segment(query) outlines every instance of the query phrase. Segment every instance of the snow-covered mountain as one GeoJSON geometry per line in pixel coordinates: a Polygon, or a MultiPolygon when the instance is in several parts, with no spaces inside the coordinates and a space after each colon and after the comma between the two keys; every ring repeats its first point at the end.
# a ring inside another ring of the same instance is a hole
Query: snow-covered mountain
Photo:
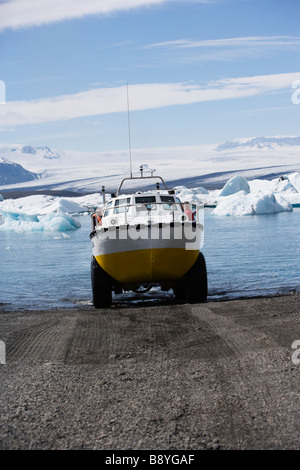
{"type": "MultiPolygon", "coordinates": [[[[262,178],[271,179],[277,176],[300,171],[300,136],[272,136],[270,137],[256,137],[234,140],[219,144],[186,146],[132,149],[132,168],[134,176],[139,175],[140,164],[144,164],[144,176],[149,175],[152,169],[156,168],[156,174],[162,176],[169,186],[177,186],[182,184],[188,187],[202,186],[209,189],[222,187],[227,180],[239,174],[247,178],[262,178]]],[[[0,181],[0,192],[8,191],[43,189],[62,191],[75,191],[81,193],[88,193],[99,192],[102,185],[105,185],[107,190],[116,191],[122,179],[129,176],[129,149],[110,151],[86,152],[70,150],[54,150],[46,146],[19,145],[0,145],[0,156],[6,160],[20,165],[29,172],[39,175],[39,179],[23,182],[9,183],[5,180],[0,181]]]]}
{"type": "MultiPolygon", "coordinates": [[[[52,150],[47,146],[34,147],[30,145],[26,145],[22,147],[21,146],[20,151],[24,154],[35,155],[39,158],[52,159],[56,159],[60,157],[60,155],[56,152],[52,150]]],[[[18,149],[14,148],[16,149],[12,149],[10,150],[15,151],[18,149]]]]}
{"type": "Polygon", "coordinates": [[[19,164],[9,161],[4,158],[0,157],[0,185],[6,185],[26,182],[31,181],[39,178],[38,174],[31,172],[25,169],[19,164]]]}
{"type": "Polygon", "coordinates": [[[41,146],[35,147],[31,145],[22,145],[18,144],[14,145],[0,145],[0,157],[22,164],[22,163],[34,161],[37,163],[43,161],[56,160],[60,158],[60,154],[56,151],[51,149],[47,146],[41,146]]]}
{"type": "Polygon", "coordinates": [[[236,149],[246,149],[244,148],[253,149],[257,149],[274,150],[278,147],[300,146],[300,136],[281,136],[277,137],[257,137],[249,139],[240,139],[232,141],[228,141],[217,146],[215,150],[220,151],[236,149]]]}

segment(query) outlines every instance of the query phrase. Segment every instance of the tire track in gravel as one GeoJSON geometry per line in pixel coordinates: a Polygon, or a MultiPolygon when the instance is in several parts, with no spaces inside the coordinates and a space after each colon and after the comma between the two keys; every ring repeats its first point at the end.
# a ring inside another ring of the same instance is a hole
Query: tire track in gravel
{"type": "Polygon", "coordinates": [[[7,360],[11,362],[36,363],[40,363],[51,362],[55,363],[63,360],[69,339],[72,337],[76,324],[76,317],[67,316],[64,318],[51,318],[44,320],[39,319],[38,323],[30,326],[19,331],[15,331],[11,334],[7,344],[7,360]]]}
{"type": "Polygon", "coordinates": [[[213,313],[209,307],[203,304],[195,305],[167,305],[133,308],[122,308],[80,311],[74,315],[57,316],[54,314],[46,318],[34,317],[30,327],[22,328],[19,324],[8,342],[7,356],[10,361],[43,362],[61,362],[69,364],[102,364],[112,358],[137,358],[159,362],[163,360],[179,358],[194,359],[220,358],[230,356],[240,357],[243,352],[255,348],[264,337],[264,333],[250,331],[245,327],[238,326],[234,321],[219,314],[213,313]]]}
{"type": "Polygon", "coordinates": [[[12,361],[41,362],[62,362],[72,364],[88,363],[93,364],[106,362],[110,358],[127,358],[138,357],[139,359],[157,361],[176,358],[195,359],[219,358],[231,356],[240,357],[247,351],[255,350],[266,339],[264,333],[237,324],[231,319],[218,313],[214,313],[206,304],[187,305],[168,305],[133,308],[122,308],[80,311],[70,316],[66,311],[64,316],[51,315],[46,318],[34,317],[29,327],[23,328],[17,325],[7,344],[7,358],[12,361]]]}
{"type": "Polygon", "coordinates": [[[264,342],[267,336],[262,332],[256,331],[246,326],[241,326],[231,319],[221,314],[216,314],[209,308],[203,305],[192,305],[190,308],[190,312],[197,324],[201,325],[200,327],[208,331],[210,331],[215,339],[215,347],[220,348],[220,356],[228,354],[228,348],[232,355],[238,358],[244,356],[247,352],[257,350],[258,346],[264,342]],[[225,345],[228,347],[225,347],[226,351],[223,349],[225,345]]]}
{"type": "Polygon", "coordinates": [[[70,340],[64,358],[64,363],[76,365],[81,364],[105,364],[111,356],[118,356],[120,349],[124,349],[123,342],[119,340],[118,330],[124,321],[120,318],[119,326],[116,330],[116,326],[112,322],[114,313],[110,310],[100,309],[95,312],[91,311],[80,313],[77,320],[76,327],[70,340]]]}
{"type": "Polygon", "coordinates": [[[145,361],[149,360],[158,362],[166,358],[171,351],[178,350],[178,347],[184,343],[189,327],[187,318],[183,319],[168,306],[157,306],[145,308],[107,309],[99,310],[95,313],[82,314],[78,319],[65,356],[65,363],[79,364],[84,363],[104,363],[113,358],[125,359],[136,358],[145,361]]]}
{"type": "MultiPolygon", "coordinates": [[[[206,400],[207,413],[211,418],[206,421],[214,423],[212,428],[208,427],[209,432],[214,432],[220,436],[230,436],[230,441],[234,448],[259,448],[257,441],[257,433],[268,421],[269,431],[264,437],[264,448],[268,439],[272,442],[272,438],[282,420],[281,406],[282,398],[270,392],[274,381],[271,367],[275,360],[273,356],[276,346],[278,352],[278,343],[264,333],[244,325],[240,325],[226,316],[226,307],[224,315],[214,313],[211,309],[204,306],[191,306],[191,313],[203,328],[212,331],[215,339],[215,347],[219,347],[221,353],[218,361],[214,361],[211,370],[213,387],[211,400],[206,400]],[[277,407],[277,413],[270,416],[269,410],[277,407]],[[228,358],[228,351],[224,351],[224,344],[226,344],[231,352],[228,358]],[[222,406],[222,413],[219,412],[222,406]]],[[[193,392],[194,398],[198,398],[196,388],[193,392]]]]}

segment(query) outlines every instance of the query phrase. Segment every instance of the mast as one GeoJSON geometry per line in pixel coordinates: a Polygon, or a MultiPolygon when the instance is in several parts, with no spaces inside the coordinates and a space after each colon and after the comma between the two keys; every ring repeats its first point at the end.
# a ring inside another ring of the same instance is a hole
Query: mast
{"type": "Polygon", "coordinates": [[[129,97],[128,82],[127,84],[127,105],[128,123],[128,132],[129,148],[130,166],[130,176],[132,179],[132,166],[131,149],[131,143],[130,126],[130,120],[129,103],[129,97]]]}

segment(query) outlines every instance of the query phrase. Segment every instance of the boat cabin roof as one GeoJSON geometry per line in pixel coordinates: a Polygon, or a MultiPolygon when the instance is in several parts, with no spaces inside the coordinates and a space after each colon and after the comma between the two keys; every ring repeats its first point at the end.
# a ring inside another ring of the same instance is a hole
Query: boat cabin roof
{"type": "Polygon", "coordinates": [[[130,194],[126,195],[126,194],[111,198],[106,203],[106,205],[118,205],[121,203],[142,203],[159,202],[180,203],[179,199],[175,194],[171,194],[168,192],[163,193],[161,192],[136,192],[138,193],[130,194]]]}

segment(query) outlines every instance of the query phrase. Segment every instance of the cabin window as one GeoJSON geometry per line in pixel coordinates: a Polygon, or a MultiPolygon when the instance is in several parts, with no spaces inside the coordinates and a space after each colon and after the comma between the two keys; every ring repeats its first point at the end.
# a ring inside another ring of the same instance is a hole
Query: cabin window
{"type": "Polygon", "coordinates": [[[135,198],[136,208],[137,211],[145,211],[145,209],[148,210],[155,210],[156,208],[156,204],[152,204],[156,202],[156,200],[155,196],[140,196],[135,198]]]}
{"type": "Polygon", "coordinates": [[[179,207],[183,213],[184,211],[183,205],[182,203],[178,197],[175,197],[176,204],[177,202],[179,205],[179,207]]]}
{"type": "MultiPolygon", "coordinates": [[[[104,217],[108,216],[111,212],[110,210],[106,210],[105,209],[103,216],[104,217]]],[[[109,203],[108,201],[106,208],[109,209],[111,206],[112,208],[113,202],[114,201],[110,201],[109,203]]]]}
{"type": "Polygon", "coordinates": [[[174,203],[174,197],[170,196],[165,196],[161,195],[160,197],[162,202],[165,202],[174,203]]]}
{"type": "Polygon", "coordinates": [[[166,210],[178,210],[177,206],[175,203],[174,197],[170,196],[160,196],[162,204],[164,202],[163,207],[166,210]]]}
{"type": "Polygon", "coordinates": [[[125,212],[125,204],[127,207],[126,209],[127,213],[129,209],[128,205],[130,202],[130,198],[125,198],[121,199],[116,199],[115,202],[114,214],[126,213],[125,212]]]}

